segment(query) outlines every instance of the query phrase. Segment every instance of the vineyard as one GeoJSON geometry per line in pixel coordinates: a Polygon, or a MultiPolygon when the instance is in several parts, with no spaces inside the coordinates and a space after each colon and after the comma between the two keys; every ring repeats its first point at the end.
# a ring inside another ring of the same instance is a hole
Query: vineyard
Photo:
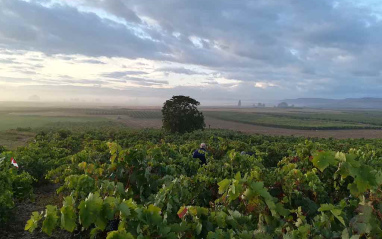
{"type": "Polygon", "coordinates": [[[13,151],[0,148],[0,215],[0,222],[7,230],[15,204],[33,199],[33,188],[53,183],[59,186],[56,193],[61,203],[46,206],[44,211],[33,212],[24,228],[33,235],[45,234],[50,236],[59,231],[66,231],[69,238],[264,238],[382,238],[382,140],[351,139],[343,140],[253,135],[247,135],[230,131],[214,130],[199,131],[182,135],[165,133],[160,130],[131,131],[106,129],[96,130],[86,131],[57,130],[38,134],[30,144],[13,151]],[[207,165],[201,166],[197,160],[192,158],[192,153],[202,141],[208,144],[207,165]],[[11,165],[10,158],[17,158],[18,169],[11,165]]]}

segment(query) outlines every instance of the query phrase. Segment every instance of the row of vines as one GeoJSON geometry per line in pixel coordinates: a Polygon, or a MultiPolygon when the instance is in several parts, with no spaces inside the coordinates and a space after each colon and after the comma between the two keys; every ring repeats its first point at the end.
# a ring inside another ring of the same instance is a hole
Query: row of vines
{"type": "Polygon", "coordinates": [[[226,131],[210,130],[178,135],[169,135],[159,130],[134,131],[77,133],[65,131],[38,134],[32,143],[13,152],[3,150],[1,157],[5,158],[1,166],[1,177],[9,179],[8,185],[0,185],[11,193],[6,196],[1,190],[0,203],[1,220],[8,221],[13,205],[4,203],[7,197],[13,201],[22,200],[32,195],[32,186],[52,182],[60,186],[56,192],[63,201],[58,205],[47,205],[44,212],[33,212],[24,229],[34,233],[39,230],[51,236],[57,230],[64,230],[79,238],[265,238],[382,238],[382,190],[382,140],[356,140],[310,139],[253,135],[247,135],[226,131]],[[202,140],[208,144],[207,165],[201,167],[197,160],[192,158],[192,152],[202,140]],[[19,171],[7,164],[9,157],[16,157],[20,165],[19,171]]]}

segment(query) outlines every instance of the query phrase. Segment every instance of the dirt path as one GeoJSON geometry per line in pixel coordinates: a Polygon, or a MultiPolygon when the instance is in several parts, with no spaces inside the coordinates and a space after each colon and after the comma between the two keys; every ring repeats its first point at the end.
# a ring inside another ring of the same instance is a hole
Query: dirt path
{"type": "Polygon", "coordinates": [[[31,239],[60,238],[64,239],[67,238],[71,238],[70,234],[63,231],[55,231],[51,237],[41,232],[39,228],[36,232],[32,234],[24,230],[25,224],[30,218],[33,211],[38,211],[40,212],[45,210],[45,205],[51,204],[54,205],[60,205],[59,199],[56,193],[57,186],[50,184],[49,185],[45,185],[35,188],[34,192],[36,197],[35,202],[26,201],[21,203],[17,204],[13,211],[13,215],[10,219],[9,223],[5,229],[0,229],[0,239],[31,239]]]}

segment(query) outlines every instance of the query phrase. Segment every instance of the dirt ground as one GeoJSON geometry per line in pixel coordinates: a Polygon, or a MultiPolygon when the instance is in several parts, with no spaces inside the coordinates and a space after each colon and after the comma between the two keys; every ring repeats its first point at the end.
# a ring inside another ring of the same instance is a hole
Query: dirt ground
{"type": "MultiPolygon", "coordinates": [[[[382,138],[382,130],[306,130],[288,129],[269,127],[240,123],[228,121],[207,117],[206,118],[206,127],[214,129],[227,129],[236,131],[240,131],[245,133],[256,134],[261,134],[279,136],[297,136],[312,137],[327,138],[331,137],[339,139],[354,138],[382,138]]],[[[148,128],[160,128],[162,124],[161,119],[137,119],[125,116],[118,120],[124,123],[130,127],[135,129],[148,128]]]]}
{"type": "Polygon", "coordinates": [[[55,231],[51,237],[43,233],[38,229],[32,234],[24,230],[26,222],[30,219],[32,212],[36,211],[40,212],[45,210],[45,205],[51,204],[54,205],[59,205],[60,200],[55,192],[58,186],[51,184],[48,185],[45,185],[35,188],[34,192],[35,194],[35,198],[34,202],[28,201],[20,203],[16,203],[16,206],[13,211],[13,217],[10,218],[8,225],[4,228],[0,228],[0,239],[35,239],[56,238],[60,238],[64,239],[73,237],[70,234],[64,231],[55,231]]]}

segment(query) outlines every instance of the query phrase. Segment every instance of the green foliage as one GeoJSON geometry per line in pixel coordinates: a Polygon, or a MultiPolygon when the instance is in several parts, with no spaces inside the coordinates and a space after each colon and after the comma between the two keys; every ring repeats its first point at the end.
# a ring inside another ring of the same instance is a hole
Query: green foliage
{"type": "Polygon", "coordinates": [[[117,231],[113,231],[108,233],[106,239],[134,239],[134,237],[129,233],[128,233],[124,230],[119,230],[117,231]]]}
{"type": "Polygon", "coordinates": [[[74,205],[74,200],[71,196],[67,196],[64,201],[63,206],[60,210],[61,212],[61,225],[62,229],[64,229],[70,232],[73,232],[76,227],[76,215],[74,205]]]}
{"type": "Polygon", "coordinates": [[[32,184],[34,180],[32,176],[25,172],[21,172],[10,163],[10,159],[11,157],[10,153],[5,152],[2,154],[0,154],[0,223],[3,223],[7,221],[13,207],[14,207],[15,203],[25,199],[31,198],[33,194],[33,188],[32,184]]]}
{"type": "Polygon", "coordinates": [[[38,228],[38,224],[41,219],[42,219],[42,215],[41,214],[37,212],[33,212],[31,218],[28,220],[24,229],[27,230],[32,233],[34,230],[38,228]]]}
{"type": "Polygon", "coordinates": [[[83,201],[80,204],[78,208],[79,208],[79,220],[82,225],[86,228],[88,228],[91,224],[95,223],[99,224],[97,226],[101,228],[102,230],[106,227],[106,223],[101,219],[100,215],[102,208],[103,202],[98,193],[94,194],[90,193],[88,197],[83,201]]]}
{"type": "MultiPolygon", "coordinates": [[[[168,134],[164,131],[148,130],[136,132],[117,132],[76,134],[66,131],[38,136],[32,146],[20,150],[25,155],[29,155],[29,148],[33,154],[39,149],[46,150],[50,147],[61,147],[68,150],[47,160],[47,165],[54,159],[66,159],[58,162],[58,166],[46,174],[52,180],[62,186],[58,191],[63,202],[58,205],[47,206],[44,216],[35,211],[24,229],[31,231],[41,228],[43,232],[50,234],[59,228],[75,234],[80,233],[86,237],[101,238],[317,238],[356,238],[381,238],[382,193],[380,189],[382,184],[382,140],[347,140],[315,139],[307,140],[302,138],[247,135],[224,131],[198,131],[182,134],[168,134]],[[209,145],[208,165],[201,166],[192,157],[192,152],[202,140],[209,145]],[[253,152],[253,156],[241,155],[240,151],[253,152]]],[[[23,174],[10,167],[11,171],[2,172],[23,174]]],[[[5,186],[15,192],[10,183],[5,186]]]]}
{"type": "Polygon", "coordinates": [[[326,168],[331,165],[336,165],[337,163],[334,156],[335,154],[332,152],[326,152],[320,151],[322,152],[318,152],[313,155],[313,159],[312,161],[314,166],[318,168],[321,172],[325,170],[325,168],[326,168]]]}
{"type": "Polygon", "coordinates": [[[56,227],[58,225],[58,221],[59,217],[57,215],[57,208],[56,206],[48,205],[46,207],[45,216],[44,214],[45,219],[43,222],[42,227],[42,231],[51,236],[53,231],[56,227]]]}
{"type": "Polygon", "coordinates": [[[162,109],[162,113],[163,117],[162,120],[163,124],[163,128],[168,131],[174,133],[176,132],[181,133],[190,132],[195,130],[202,129],[205,127],[204,117],[202,113],[198,111],[197,107],[200,103],[192,98],[185,96],[173,96],[171,99],[166,101],[162,109]]]}

